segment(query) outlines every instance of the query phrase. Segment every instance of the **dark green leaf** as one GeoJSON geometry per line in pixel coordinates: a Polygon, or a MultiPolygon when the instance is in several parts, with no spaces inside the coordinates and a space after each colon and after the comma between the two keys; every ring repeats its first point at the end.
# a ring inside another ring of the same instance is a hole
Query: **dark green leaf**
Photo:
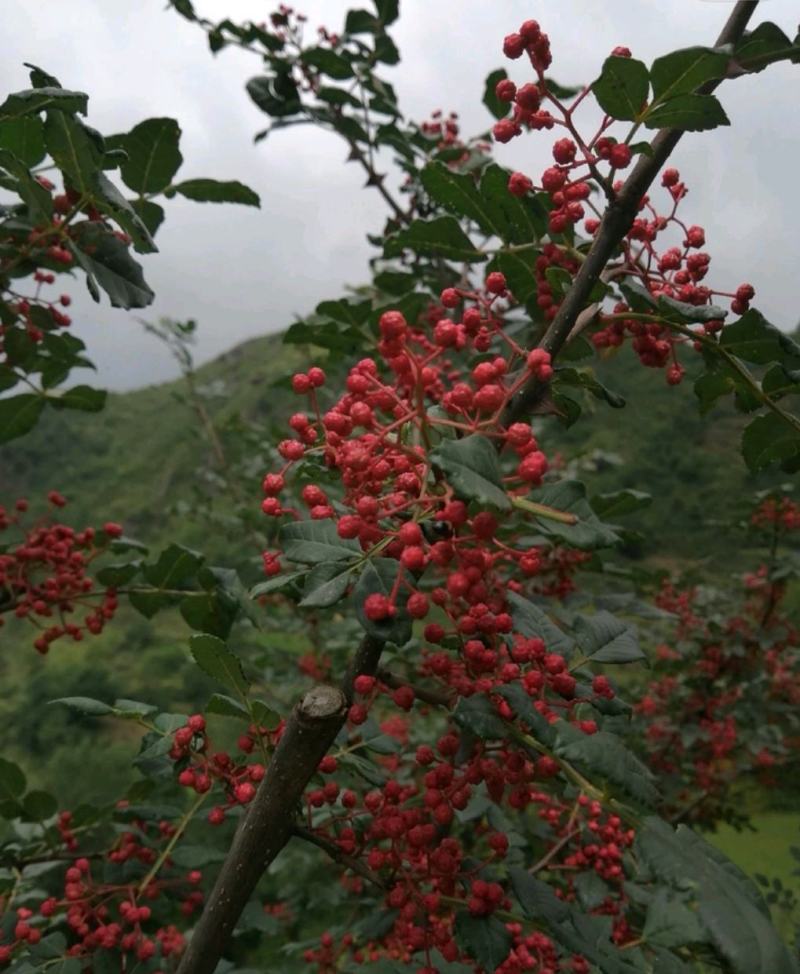
{"type": "Polygon", "coordinates": [[[195,634],[190,637],[189,644],[191,653],[194,659],[203,671],[229,689],[241,695],[246,695],[249,684],[244,675],[239,659],[229,650],[221,639],[208,634],[195,634]]]}
{"type": "Polygon", "coordinates": [[[261,110],[273,117],[279,118],[295,114],[301,110],[302,104],[297,86],[288,70],[276,74],[274,77],[264,76],[256,76],[246,84],[246,89],[250,97],[261,110]]]}
{"type": "Polygon", "coordinates": [[[28,432],[35,426],[44,408],[46,401],[44,397],[33,393],[26,393],[0,399],[0,443],[7,442],[28,432]]]}
{"type": "Polygon", "coordinates": [[[699,943],[705,941],[705,934],[695,911],[688,906],[684,899],[671,893],[666,889],[660,887],[648,908],[642,937],[649,943],[669,948],[694,943],[699,943]]]}
{"type": "Polygon", "coordinates": [[[575,547],[588,550],[615,545],[619,541],[619,537],[611,527],[600,521],[587,500],[585,486],[577,481],[566,480],[547,485],[535,491],[531,497],[533,501],[576,516],[578,520],[576,524],[563,524],[553,520],[537,518],[537,526],[542,533],[559,538],[575,547]]]}
{"type": "MultiPolygon", "coordinates": [[[[548,213],[540,195],[529,195],[522,199],[507,191],[510,171],[493,163],[486,166],[482,172],[480,183],[480,193],[485,206],[492,216],[493,223],[498,229],[499,235],[504,242],[510,244],[533,244],[540,240],[547,232],[548,213]]],[[[532,246],[531,251],[536,252],[532,246]]]]}
{"type": "Polygon", "coordinates": [[[27,793],[22,801],[25,817],[31,821],[42,822],[52,817],[58,809],[58,803],[54,796],[46,792],[39,790],[34,790],[27,793]]]}
{"type": "Polygon", "coordinates": [[[176,588],[194,576],[202,564],[203,558],[200,554],[184,546],[177,544],[171,544],[160,554],[155,564],[144,567],[144,575],[148,583],[156,588],[163,589],[169,589],[176,588]]]}
{"type": "Polygon", "coordinates": [[[9,151],[26,167],[31,168],[39,164],[44,158],[46,154],[43,121],[37,116],[25,116],[17,118],[11,118],[0,121],[0,147],[9,151]]]}
{"type": "Polygon", "coordinates": [[[319,71],[336,80],[344,80],[353,77],[352,66],[347,59],[329,48],[317,47],[312,47],[304,50],[300,57],[302,63],[319,71]]]}
{"type": "Polygon", "coordinates": [[[299,605],[305,608],[318,608],[327,607],[335,604],[343,598],[349,586],[351,580],[352,566],[342,566],[341,562],[324,562],[316,565],[307,575],[302,600],[299,605]]]}
{"type": "Polygon", "coordinates": [[[744,430],[741,443],[742,454],[749,469],[755,473],[774,462],[792,460],[800,454],[800,433],[794,426],[781,416],[771,412],[754,418],[744,430]]]}
{"type": "Polygon", "coordinates": [[[484,740],[503,740],[507,737],[509,729],[507,724],[500,716],[488,696],[484,694],[477,694],[470,697],[460,697],[453,713],[453,717],[456,723],[466,731],[484,740]]]}
{"type": "Polygon", "coordinates": [[[228,181],[221,181],[210,179],[192,179],[177,184],[172,188],[178,193],[189,199],[200,202],[231,203],[260,207],[260,199],[257,193],[242,183],[234,180],[228,181]]]}
{"type": "Polygon", "coordinates": [[[439,257],[458,262],[477,262],[486,260],[486,255],[476,249],[455,218],[451,216],[443,216],[428,220],[416,220],[407,228],[389,237],[386,242],[385,253],[387,257],[399,256],[406,248],[420,255],[439,257]]]}
{"type": "Polygon", "coordinates": [[[250,714],[246,707],[238,701],[226,695],[220,694],[214,694],[210,699],[205,709],[206,713],[245,720],[249,723],[251,719],[250,714]]]}
{"type": "Polygon", "coordinates": [[[341,539],[338,534],[335,521],[328,519],[299,521],[283,525],[280,530],[280,542],[282,550],[289,560],[312,564],[335,561],[354,560],[361,554],[361,548],[357,541],[350,539],[341,539]]]}
{"type": "MultiPolygon", "coordinates": [[[[412,637],[412,622],[404,606],[405,598],[401,596],[397,601],[394,615],[384,620],[372,620],[367,618],[364,611],[364,602],[371,594],[380,594],[388,597],[393,593],[399,573],[407,574],[397,560],[378,557],[367,562],[353,590],[352,597],[357,618],[363,628],[370,636],[402,646],[412,637]]],[[[407,586],[401,585],[400,591],[403,592],[407,586]]]]}
{"type": "Polygon", "coordinates": [[[645,118],[645,125],[650,129],[673,128],[691,131],[703,131],[730,124],[729,120],[719,100],[714,95],[682,94],[671,98],[655,107],[645,118]]]}
{"type": "Polygon", "coordinates": [[[50,703],[54,704],[60,703],[79,713],[94,716],[105,716],[113,714],[114,708],[104,702],[91,698],[79,696],[53,699],[50,703]]]}
{"type": "Polygon", "coordinates": [[[147,307],[154,300],[154,294],[145,281],[140,266],[131,257],[129,248],[112,232],[98,223],[86,221],[75,225],[73,232],[74,247],[73,252],[87,274],[87,283],[94,299],[99,301],[98,283],[108,295],[112,306],[126,309],[147,307]]]}
{"type": "Polygon", "coordinates": [[[501,510],[509,510],[511,506],[508,496],[502,486],[501,471],[497,453],[490,440],[479,434],[473,434],[459,440],[445,440],[431,453],[431,460],[445,475],[459,497],[501,510]]]}
{"type": "Polygon", "coordinates": [[[26,786],[26,779],[22,770],[14,763],[0,757],[0,801],[4,801],[15,800],[21,796],[25,790],[26,786]]]}
{"type": "Polygon", "coordinates": [[[512,615],[515,631],[528,638],[538,637],[544,641],[548,650],[567,656],[571,653],[574,646],[574,640],[554,623],[547,614],[534,603],[513,591],[509,591],[507,595],[512,607],[512,615]]]}
{"type": "Polygon", "coordinates": [[[643,62],[630,58],[612,55],[604,62],[600,77],[592,86],[592,90],[602,109],[613,118],[623,120],[635,120],[643,108],[648,96],[649,88],[649,76],[647,68],[643,62]]]}
{"type": "Polygon", "coordinates": [[[559,742],[555,749],[558,756],[575,765],[592,780],[601,775],[611,784],[621,789],[643,806],[653,806],[659,797],[652,773],[622,742],[615,734],[603,731],[588,736],[568,723],[560,722],[558,726],[559,742]]]}
{"type": "Polygon", "coordinates": [[[507,958],[512,945],[512,936],[502,921],[493,916],[473,916],[467,912],[461,912],[456,915],[455,926],[455,937],[459,947],[475,960],[486,972],[494,972],[507,958]]]}
{"type": "Polygon", "coordinates": [[[508,78],[507,72],[502,67],[492,72],[487,76],[484,90],[483,103],[492,115],[497,119],[502,119],[507,115],[510,109],[510,104],[499,99],[495,92],[496,87],[499,82],[508,78]]]}
{"type": "Polygon", "coordinates": [[[626,515],[649,506],[652,502],[652,495],[631,488],[627,488],[614,492],[595,495],[589,500],[592,508],[600,518],[618,517],[626,515]]]}
{"type": "Polygon", "coordinates": [[[9,95],[0,107],[0,119],[4,116],[16,117],[38,113],[43,110],[57,109],[62,112],[86,114],[88,99],[87,94],[65,90],[59,87],[46,86],[23,91],[9,95]]]}
{"type": "Polygon", "coordinates": [[[170,185],[183,160],[179,147],[181,131],[177,121],[171,118],[161,117],[148,119],[138,124],[122,138],[122,146],[129,156],[120,168],[120,173],[126,185],[141,196],[160,192],[170,185]]]}
{"type": "Polygon", "coordinates": [[[789,336],[767,321],[759,311],[750,308],[741,318],[724,327],[720,335],[720,345],[741,359],[756,364],[765,364],[776,361],[785,361],[793,367],[800,366],[800,346],[789,336]]]}
{"type": "Polygon", "coordinates": [[[28,208],[31,220],[35,222],[49,222],[53,212],[53,202],[50,193],[32,176],[27,167],[21,162],[7,149],[0,149],[0,170],[4,170],[16,179],[16,190],[23,201],[28,208]]]}
{"type": "Polygon", "coordinates": [[[650,70],[650,75],[653,91],[653,101],[662,101],[679,94],[691,93],[707,81],[724,77],[730,60],[730,54],[710,48],[698,46],[674,51],[655,60],[650,70]]]}
{"type": "Polygon", "coordinates": [[[54,405],[89,412],[97,412],[103,410],[108,392],[83,385],[79,385],[65,391],[56,399],[48,400],[54,405]]]}
{"type": "Polygon", "coordinates": [[[164,219],[165,214],[163,208],[158,204],[150,200],[141,200],[137,199],[130,202],[132,207],[152,237],[157,231],[164,219]]]}
{"type": "Polygon", "coordinates": [[[102,152],[88,129],[77,119],[61,111],[48,111],[44,128],[46,146],[48,153],[59,168],[64,172],[73,188],[81,194],[91,197],[96,189],[98,175],[102,168],[102,152]]]}
{"type": "Polygon", "coordinates": [[[601,663],[628,663],[646,658],[639,644],[636,627],[624,622],[606,611],[601,611],[592,616],[577,616],[575,623],[575,629],[578,645],[586,660],[601,663]]]}

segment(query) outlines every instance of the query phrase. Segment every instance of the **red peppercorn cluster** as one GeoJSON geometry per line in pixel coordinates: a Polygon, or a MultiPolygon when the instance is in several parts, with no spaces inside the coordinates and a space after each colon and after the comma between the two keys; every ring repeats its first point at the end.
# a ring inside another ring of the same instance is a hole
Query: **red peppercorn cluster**
{"type": "MultiPolygon", "coordinates": [[[[499,120],[493,128],[494,140],[504,144],[527,130],[558,129],[564,133],[552,145],[553,164],[543,171],[537,182],[521,171],[510,174],[508,192],[522,198],[535,191],[548,195],[550,205],[548,223],[550,234],[564,234],[585,218],[584,228],[591,237],[601,228],[602,207],[591,199],[592,183],[602,186],[606,195],[620,192],[623,182],[613,182],[616,173],[630,166],[633,158],[631,147],[606,133],[616,120],[606,115],[592,137],[585,140],[576,128],[574,114],[592,90],[586,86],[568,106],[549,90],[544,73],[550,62],[549,42],[536,23],[530,21],[504,40],[503,51],[512,60],[528,52],[538,80],[518,86],[508,77],[497,82],[496,98],[514,108],[510,117],[499,120]],[[541,107],[546,102],[555,113],[541,107]]],[[[663,295],[696,307],[711,304],[716,296],[729,298],[731,311],[740,316],[748,310],[755,293],[751,284],[742,284],[733,292],[714,290],[701,283],[708,272],[711,257],[700,249],[705,245],[705,230],[698,225],[686,226],[676,215],[677,206],[688,192],[676,168],[667,168],[662,174],[662,184],[670,195],[670,208],[664,215],[657,212],[646,194],[639,203],[640,212],[623,243],[623,257],[615,267],[616,276],[625,276],[646,288],[654,298],[663,295]],[[663,234],[674,237],[677,230],[680,245],[668,244],[659,252],[654,245],[663,234]]],[[[668,385],[681,383],[685,370],[676,357],[679,346],[693,343],[691,337],[658,323],[624,317],[629,305],[619,302],[610,314],[599,314],[600,328],[591,335],[597,348],[617,347],[630,335],[632,346],[644,366],[664,369],[668,385]]],[[[538,303],[549,320],[559,311],[549,284],[538,266],[538,303]]],[[[578,268],[563,258],[567,251],[550,244],[548,248],[561,256],[548,266],[563,266],[573,275],[578,268]]],[[[721,331],[723,320],[709,320],[702,323],[703,334],[711,336],[721,331]]],[[[628,48],[616,48],[615,56],[630,57],[628,48]]]]}
{"type": "MultiPolygon", "coordinates": [[[[86,633],[98,635],[117,610],[117,595],[113,588],[98,588],[87,572],[92,562],[107,549],[109,542],[122,534],[121,525],[111,522],[105,523],[100,534],[90,526],[79,532],[65,524],[42,519],[26,529],[23,521],[28,509],[27,500],[19,499],[12,510],[0,507],[0,532],[23,531],[23,540],[9,543],[0,550],[0,627],[4,622],[4,613],[28,621],[40,631],[33,646],[40,653],[45,655],[54,641],[67,636],[76,641],[81,641],[86,633]],[[74,621],[78,612],[84,613],[80,621],[74,621]]],[[[57,491],[50,491],[47,498],[53,508],[62,508],[67,502],[57,491]]]]}
{"type": "Polygon", "coordinates": [[[260,742],[265,752],[280,738],[282,724],[274,731],[252,724],[246,733],[239,737],[237,745],[244,757],[238,759],[225,751],[211,752],[204,715],[196,714],[189,717],[185,725],[175,730],[169,756],[176,763],[178,783],[200,795],[209,794],[216,785],[225,797],[225,804],[216,804],[207,815],[210,825],[220,825],[225,821],[226,811],[234,807],[248,804],[255,795],[258,785],[265,775],[265,764],[260,762],[248,762],[246,758],[260,742]]]}

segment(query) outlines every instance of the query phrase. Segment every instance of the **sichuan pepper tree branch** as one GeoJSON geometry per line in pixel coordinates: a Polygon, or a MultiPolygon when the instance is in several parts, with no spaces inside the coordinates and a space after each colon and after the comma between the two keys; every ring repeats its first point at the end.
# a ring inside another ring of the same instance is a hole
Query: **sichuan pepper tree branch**
{"type": "MultiPolygon", "coordinates": [[[[557,313],[538,346],[555,358],[567,341],[578,318],[589,300],[591,293],[622,241],[633,225],[641,200],[684,134],[683,129],[661,129],[651,143],[649,153],[641,155],[638,162],[615,199],[608,205],[592,244],[561,304],[557,313]]],[[[529,414],[545,395],[548,384],[533,377],[508,404],[504,418],[507,425],[529,414]]],[[[739,0],[715,43],[717,47],[734,43],[740,39],[758,4],[758,0],[739,0]]],[[[700,94],[709,94],[721,83],[720,79],[710,81],[697,89],[700,94]]]]}
{"type": "Polygon", "coordinates": [[[211,974],[215,969],[239,918],[264,872],[288,842],[295,830],[296,809],[306,787],[346,721],[349,706],[353,698],[353,682],[358,675],[375,675],[384,642],[366,635],[359,645],[343,679],[341,689],[325,686],[315,687],[295,706],[258,790],[238,828],[209,898],[180,962],[176,974],[211,974]]]}

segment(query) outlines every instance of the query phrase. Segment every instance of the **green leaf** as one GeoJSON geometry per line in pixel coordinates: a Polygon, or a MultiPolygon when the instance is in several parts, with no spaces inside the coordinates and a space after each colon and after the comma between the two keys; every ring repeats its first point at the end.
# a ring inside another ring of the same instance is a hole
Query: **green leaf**
{"type": "Polygon", "coordinates": [[[554,727],[535,707],[532,700],[521,684],[517,682],[499,687],[497,691],[507,702],[518,719],[529,728],[531,734],[539,741],[549,747],[557,741],[557,733],[554,727]]]}
{"type": "Polygon", "coordinates": [[[630,58],[612,55],[604,62],[600,77],[592,84],[592,90],[602,109],[614,119],[634,121],[641,111],[647,99],[649,90],[649,76],[647,68],[643,62],[630,58]]]}
{"type": "Polygon", "coordinates": [[[511,252],[503,250],[498,251],[486,268],[486,274],[496,271],[500,272],[505,276],[508,288],[516,300],[522,303],[527,303],[537,293],[537,283],[536,260],[539,253],[533,249],[523,251],[511,252]]]}
{"type": "Polygon", "coordinates": [[[684,323],[704,322],[714,320],[722,320],[729,314],[726,310],[713,305],[693,305],[689,303],[679,301],[666,295],[659,295],[657,304],[661,315],[671,321],[678,321],[684,323]]]}
{"type": "Polygon", "coordinates": [[[688,94],[681,94],[662,102],[646,115],[644,122],[649,129],[673,128],[691,131],[703,131],[731,124],[719,100],[714,95],[688,94]]]}
{"type": "Polygon", "coordinates": [[[706,47],[697,46],[674,51],[655,60],[650,70],[650,75],[653,91],[653,101],[663,101],[676,95],[695,92],[705,82],[725,76],[730,59],[730,53],[706,47]]]}
{"type": "Polygon", "coordinates": [[[298,88],[288,68],[272,76],[258,76],[251,79],[246,86],[247,93],[256,105],[263,111],[272,117],[280,118],[298,113],[302,107],[298,88]]]}
{"type": "Polygon", "coordinates": [[[734,53],[736,62],[746,67],[748,71],[759,72],[769,65],[766,60],[760,63],[755,59],[764,58],[792,48],[792,41],[776,24],[767,21],[757,25],[754,30],[745,33],[743,37],[736,46],[734,53]]]}
{"type": "Polygon", "coordinates": [[[244,675],[239,659],[229,650],[221,639],[208,634],[195,634],[190,637],[189,641],[190,651],[195,661],[203,671],[229,689],[243,696],[247,693],[249,684],[244,675]]]}
{"type": "Polygon", "coordinates": [[[487,257],[475,247],[454,217],[446,215],[429,220],[416,220],[407,228],[387,238],[384,252],[386,257],[400,256],[404,250],[408,249],[420,255],[439,257],[454,261],[470,263],[484,261],[487,257]]]}
{"type": "Polygon", "coordinates": [[[7,442],[28,432],[35,426],[44,408],[46,401],[44,397],[33,393],[26,393],[0,399],[0,443],[7,442]]]}
{"type": "Polygon", "coordinates": [[[469,733],[476,736],[482,740],[503,740],[507,737],[509,729],[507,724],[500,716],[488,696],[484,694],[476,694],[470,697],[460,697],[453,713],[453,718],[460,727],[469,733]]]}
{"type": "Polygon", "coordinates": [[[643,806],[653,806],[660,799],[651,771],[628,749],[616,735],[605,731],[599,731],[588,736],[571,725],[562,721],[557,725],[559,738],[555,751],[558,756],[575,765],[592,780],[602,775],[610,784],[621,789],[643,806]]]}
{"type": "Polygon", "coordinates": [[[154,300],[154,294],[145,281],[139,264],[134,261],[127,246],[112,232],[98,223],[87,221],[75,224],[73,230],[73,253],[87,274],[87,284],[94,299],[99,302],[98,283],[108,295],[112,306],[126,309],[147,307],[154,300]]]}
{"type": "Polygon", "coordinates": [[[578,645],[586,659],[599,663],[627,663],[647,659],[639,644],[636,627],[622,621],[607,611],[601,611],[592,616],[577,616],[575,623],[575,629],[578,645]]]}
{"type": "Polygon", "coordinates": [[[317,70],[336,80],[345,80],[353,77],[353,69],[347,58],[329,48],[317,47],[313,47],[304,49],[300,56],[300,61],[304,64],[317,70]]]}
{"type": "Polygon", "coordinates": [[[593,496],[590,500],[591,507],[601,519],[624,516],[649,506],[652,502],[652,495],[632,488],[626,488],[618,491],[598,494],[593,496]]]}
{"type": "Polygon", "coordinates": [[[164,117],[148,119],[138,124],[120,139],[129,158],[120,166],[120,175],[127,186],[141,196],[160,192],[168,187],[183,161],[179,146],[181,130],[176,119],[164,117]]]}
{"type": "Polygon", "coordinates": [[[239,612],[239,605],[222,590],[216,590],[194,593],[182,598],[179,608],[181,615],[190,627],[198,631],[226,639],[239,612]]]}
{"type": "Polygon", "coordinates": [[[131,201],[131,206],[152,237],[157,231],[164,219],[165,215],[163,207],[150,200],[143,199],[131,201]]]}
{"type": "Polygon", "coordinates": [[[603,385],[595,376],[591,369],[558,368],[554,377],[556,387],[567,385],[582,388],[586,390],[597,399],[605,402],[613,408],[624,408],[626,404],[624,397],[603,385]]]}
{"type": "Polygon", "coordinates": [[[650,873],[680,891],[686,890],[686,876],[692,877],[691,887],[697,900],[697,915],[705,936],[717,949],[735,974],[768,974],[797,974],[797,966],[769,919],[769,911],[755,884],[717,850],[685,826],[679,826],[676,830],[658,818],[648,817],[637,830],[635,846],[637,858],[650,873]]]}
{"type": "Polygon", "coordinates": [[[107,178],[103,172],[97,175],[93,200],[95,204],[100,211],[114,219],[119,225],[131,238],[137,252],[144,253],[152,253],[158,251],[148,229],[131,203],[125,198],[112,181],[107,178]]]}
{"type": "Polygon", "coordinates": [[[37,115],[6,119],[0,122],[0,148],[10,151],[24,166],[31,168],[41,163],[46,154],[43,122],[37,115]]]}
{"type": "Polygon", "coordinates": [[[14,801],[22,795],[26,787],[26,779],[22,770],[14,763],[0,757],[0,802],[10,801],[14,801]]]}
{"type": "Polygon", "coordinates": [[[461,949],[474,959],[486,972],[494,972],[508,957],[512,944],[512,936],[502,921],[492,916],[473,916],[467,912],[459,912],[456,917],[454,929],[456,941],[461,949]]]}
{"type": "Polygon", "coordinates": [[[50,74],[39,67],[29,62],[24,62],[24,65],[30,69],[29,74],[30,80],[34,88],[45,88],[50,87],[59,89],[63,87],[55,76],[50,74]]]}
{"type": "Polygon", "coordinates": [[[694,383],[693,390],[699,401],[698,405],[701,413],[705,414],[712,408],[718,399],[734,391],[736,387],[736,381],[732,376],[720,371],[702,373],[694,383]]]}
{"type": "Polygon", "coordinates": [[[343,539],[339,537],[335,523],[332,519],[299,521],[283,525],[280,530],[279,538],[282,551],[289,560],[312,564],[356,559],[362,553],[359,543],[352,539],[343,539]]]}
{"type": "Polygon", "coordinates": [[[60,394],[57,399],[50,399],[51,404],[66,408],[89,412],[98,412],[104,408],[107,396],[107,391],[96,389],[86,385],[79,385],[66,390],[60,394]]]}
{"type": "Polygon", "coordinates": [[[749,469],[755,473],[774,462],[792,460],[800,454],[800,433],[786,420],[781,416],[771,412],[754,418],[743,432],[741,446],[742,454],[749,469]]]}
{"type": "Polygon", "coordinates": [[[459,440],[443,440],[431,455],[431,460],[445,475],[459,497],[468,501],[474,501],[483,506],[490,506],[500,510],[510,510],[511,503],[502,485],[502,476],[497,453],[490,440],[479,434],[472,434],[459,440]]]}
{"type": "MultiPolygon", "coordinates": [[[[409,576],[397,560],[377,557],[367,562],[353,590],[352,599],[358,621],[367,634],[383,641],[402,646],[412,637],[412,621],[405,608],[405,599],[402,595],[397,601],[395,615],[384,620],[375,621],[367,618],[364,612],[364,603],[368,596],[375,593],[390,596],[400,573],[409,576]]],[[[401,584],[401,594],[408,588],[401,584]]]]}
{"type": "Polygon", "coordinates": [[[553,622],[547,614],[534,603],[515,592],[509,591],[507,595],[512,607],[512,616],[514,624],[514,631],[528,638],[541,638],[545,643],[548,651],[559,653],[568,657],[574,648],[574,640],[553,622]]]}
{"type": "Polygon", "coordinates": [[[486,78],[482,102],[496,119],[501,119],[507,116],[510,108],[510,104],[499,99],[495,92],[496,87],[499,82],[508,78],[507,72],[502,67],[490,73],[486,78]]]}
{"type": "Polygon", "coordinates": [[[48,153],[61,171],[66,175],[73,188],[81,194],[91,197],[96,189],[98,175],[102,168],[102,154],[95,140],[84,125],[77,119],[61,111],[48,111],[44,127],[45,141],[48,153]]]}
{"type": "Polygon", "coordinates": [[[114,708],[104,702],[88,697],[76,696],[74,697],[57,698],[49,702],[52,704],[62,704],[75,711],[82,714],[94,716],[106,716],[114,713],[114,708]]]}
{"type": "MultiPolygon", "coordinates": [[[[532,244],[539,241],[547,232],[548,212],[541,198],[543,194],[533,195],[529,194],[524,198],[519,198],[507,190],[510,171],[492,162],[483,169],[479,189],[485,206],[489,211],[503,241],[509,244],[532,244]]],[[[532,252],[536,252],[532,246],[532,252]]]]}
{"type": "Polygon", "coordinates": [[[304,569],[296,571],[290,572],[285,572],[257,584],[249,592],[250,598],[254,599],[271,593],[280,591],[303,578],[307,575],[307,570],[304,569]]]}
{"type": "Polygon", "coordinates": [[[767,321],[759,311],[750,308],[742,317],[723,328],[719,341],[721,346],[741,359],[754,364],[765,364],[776,361],[786,361],[792,366],[797,367],[800,363],[800,346],[789,336],[767,321]]]}
{"type": "Polygon", "coordinates": [[[72,113],[76,112],[85,115],[87,111],[88,97],[85,93],[69,91],[55,86],[46,86],[23,91],[9,95],[0,107],[0,118],[6,116],[17,117],[26,115],[37,114],[43,110],[57,109],[64,113],[72,113]]]}
{"type": "Polygon", "coordinates": [[[144,576],[148,583],[158,589],[171,589],[176,588],[194,576],[202,564],[204,558],[200,554],[184,546],[173,543],[161,552],[155,564],[146,566],[143,571],[144,576]]]}
{"type": "Polygon", "coordinates": [[[54,796],[46,792],[39,790],[34,790],[27,793],[23,799],[22,804],[26,818],[31,821],[42,822],[52,817],[58,811],[58,802],[54,796]]]}
{"type": "Polygon", "coordinates": [[[704,942],[705,934],[695,911],[688,906],[684,899],[671,893],[668,889],[660,888],[648,907],[646,919],[642,934],[644,939],[649,943],[669,948],[682,946],[686,944],[704,942]]]}
{"type": "Polygon", "coordinates": [[[199,202],[229,203],[260,207],[260,199],[257,193],[239,181],[220,181],[212,179],[200,178],[181,182],[172,187],[179,194],[189,199],[199,202]]]}
{"type": "Polygon", "coordinates": [[[601,522],[591,507],[586,497],[586,488],[580,481],[564,480],[538,489],[531,496],[531,500],[562,512],[575,515],[578,519],[576,524],[564,524],[549,519],[537,518],[537,526],[541,533],[558,538],[575,547],[586,550],[612,546],[619,542],[619,537],[611,527],[601,522]]]}
{"type": "Polygon", "coordinates": [[[31,220],[35,222],[48,222],[52,219],[53,207],[53,201],[49,192],[32,176],[27,167],[14,156],[9,150],[0,149],[0,170],[4,170],[16,179],[16,189],[23,202],[28,208],[31,220]]]}
{"type": "Polygon", "coordinates": [[[440,162],[431,162],[423,169],[420,176],[422,184],[429,196],[446,209],[457,215],[474,221],[486,235],[503,237],[503,225],[502,212],[495,206],[487,205],[487,201],[482,197],[475,179],[471,174],[457,172],[440,162]]]}
{"type": "Polygon", "coordinates": [[[305,608],[318,608],[327,607],[335,604],[343,598],[349,586],[353,567],[349,566],[342,567],[341,562],[324,562],[316,565],[307,575],[302,599],[299,605],[305,608]]]}
{"type": "Polygon", "coordinates": [[[212,714],[240,719],[250,722],[251,719],[249,711],[238,701],[226,695],[220,694],[214,694],[210,699],[205,709],[206,714],[212,714]]]}
{"type": "Polygon", "coordinates": [[[765,374],[762,380],[762,390],[775,400],[789,394],[800,394],[800,370],[788,370],[783,364],[774,364],[765,374]]]}

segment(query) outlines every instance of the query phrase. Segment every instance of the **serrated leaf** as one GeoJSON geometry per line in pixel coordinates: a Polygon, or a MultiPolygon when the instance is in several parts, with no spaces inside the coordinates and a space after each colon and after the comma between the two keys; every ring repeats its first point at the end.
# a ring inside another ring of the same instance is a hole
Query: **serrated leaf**
{"type": "Polygon", "coordinates": [[[756,364],[766,364],[776,361],[786,361],[793,367],[800,367],[800,345],[789,336],[767,321],[759,311],[750,308],[742,317],[723,328],[719,340],[720,346],[745,361],[756,364]]]}
{"type": "Polygon", "coordinates": [[[651,505],[653,498],[648,493],[630,488],[626,488],[618,491],[598,494],[590,498],[591,507],[600,518],[618,517],[627,515],[651,505]]]}
{"type": "Polygon", "coordinates": [[[445,440],[431,453],[431,460],[445,475],[458,496],[465,500],[502,510],[510,510],[511,503],[502,485],[502,475],[497,454],[490,440],[479,434],[472,434],[459,440],[445,440]]]}
{"type": "Polygon", "coordinates": [[[404,250],[408,249],[420,255],[439,257],[452,261],[473,263],[486,260],[486,255],[477,249],[465,233],[456,219],[451,216],[442,216],[429,220],[416,220],[407,228],[387,238],[384,251],[386,257],[400,256],[404,250]]]}
{"type": "Polygon", "coordinates": [[[249,684],[244,674],[239,659],[230,651],[222,640],[209,634],[195,634],[190,637],[189,644],[191,655],[203,671],[223,685],[242,695],[246,695],[249,684]]]}
{"type": "Polygon", "coordinates": [[[474,959],[486,972],[493,972],[506,960],[512,945],[512,936],[502,921],[493,916],[473,916],[467,912],[461,912],[456,915],[454,928],[456,941],[461,949],[474,959]]]}
{"type": "Polygon", "coordinates": [[[353,568],[349,566],[342,567],[340,562],[327,563],[323,562],[315,566],[307,575],[302,599],[299,604],[302,608],[321,608],[333,605],[341,600],[349,587],[353,568]]]}
{"type": "Polygon", "coordinates": [[[612,55],[604,62],[600,77],[592,84],[592,90],[600,106],[607,114],[616,119],[633,121],[637,118],[647,99],[649,91],[649,73],[644,63],[635,59],[612,55]]]}
{"type": "Polygon", "coordinates": [[[335,521],[329,519],[299,521],[283,525],[279,535],[281,549],[288,560],[311,564],[348,560],[352,561],[362,554],[360,545],[354,539],[341,539],[338,534],[335,521]]]}
{"type": "Polygon", "coordinates": [[[696,912],[689,908],[684,899],[672,894],[667,889],[661,888],[656,893],[648,908],[642,935],[648,943],[670,948],[705,941],[705,935],[696,912]]]}
{"type": "Polygon", "coordinates": [[[706,131],[722,125],[729,125],[730,122],[720,102],[715,96],[708,94],[679,94],[657,105],[645,118],[645,125],[651,129],[672,128],[693,131],[706,131]]]}
{"type": "Polygon", "coordinates": [[[61,111],[48,111],[44,127],[45,141],[48,153],[56,164],[68,177],[75,190],[91,198],[96,185],[97,177],[102,167],[102,153],[89,131],[80,121],[61,111]]]}
{"type": "Polygon", "coordinates": [[[576,524],[564,524],[557,521],[541,518],[537,519],[537,526],[542,533],[550,536],[557,537],[575,547],[585,550],[592,550],[617,544],[620,539],[613,529],[601,521],[592,509],[587,499],[585,486],[579,481],[565,480],[538,489],[530,497],[534,502],[577,517],[576,524]]]}
{"type": "Polygon", "coordinates": [[[250,714],[246,707],[238,701],[226,695],[220,694],[214,694],[210,699],[205,709],[206,714],[211,714],[235,718],[250,722],[250,714]]]}
{"type": "Polygon", "coordinates": [[[461,697],[458,702],[453,712],[453,718],[460,727],[483,740],[503,740],[508,734],[508,725],[500,716],[489,698],[484,694],[476,694],[470,697],[461,697]]]}
{"type": "Polygon", "coordinates": [[[636,627],[624,622],[605,610],[596,613],[592,616],[576,616],[575,629],[578,645],[587,660],[603,663],[628,663],[647,658],[639,645],[636,627]]]}
{"type": "Polygon", "coordinates": [[[601,776],[613,785],[623,790],[640,804],[648,807],[654,805],[659,797],[652,773],[623,743],[615,734],[603,731],[587,735],[562,721],[558,725],[559,741],[555,749],[557,755],[575,765],[592,779],[601,776]]]}
{"type": "Polygon", "coordinates": [[[512,615],[515,631],[528,638],[542,638],[549,652],[555,652],[568,656],[574,648],[574,640],[565,632],[555,624],[547,614],[539,606],[515,592],[509,590],[507,597],[512,607],[512,615]]]}
{"type": "Polygon", "coordinates": [[[694,92],[707,81],[724,77],[730,60],[730,54],[725,52],[706,47],[697,46],[674,51],[655,60],[650,68],[650,78],[653,90],[653,101],[661,101],[678,94],[694,92]]]}

